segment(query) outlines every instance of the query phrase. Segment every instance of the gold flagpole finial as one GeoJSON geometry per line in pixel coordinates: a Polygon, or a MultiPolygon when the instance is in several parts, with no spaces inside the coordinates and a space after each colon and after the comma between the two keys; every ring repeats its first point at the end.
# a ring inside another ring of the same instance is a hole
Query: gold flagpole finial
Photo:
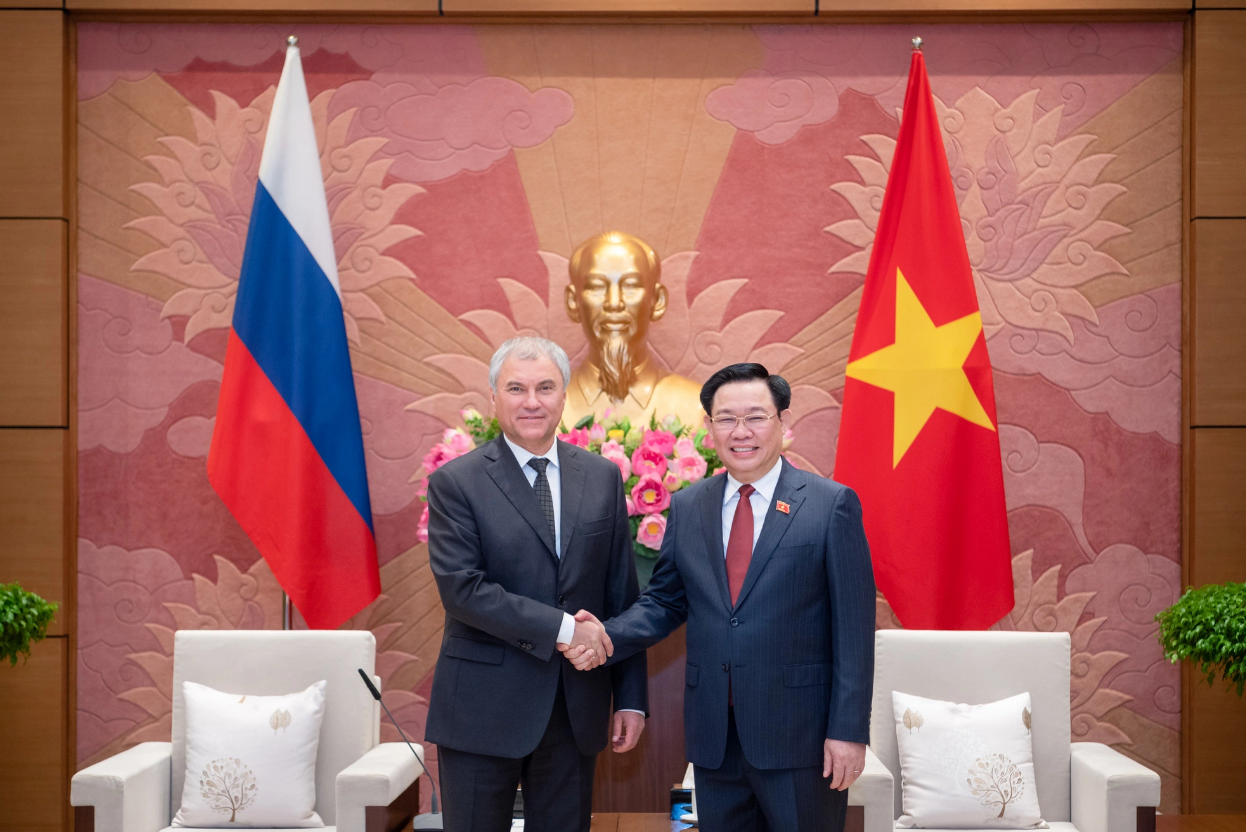
{"type": "Polygon", "coordinates": [[[289,47],[297,47],[299,42],[298,37],[294,35],[290,35],[287,39],[287,43],[289,47]]]}
{"type": "Polygon", "coordinates": [[[914,37],[911,41],[914,50],[918,51],[922,50],[923,39],[920,37],[914,37]]]}

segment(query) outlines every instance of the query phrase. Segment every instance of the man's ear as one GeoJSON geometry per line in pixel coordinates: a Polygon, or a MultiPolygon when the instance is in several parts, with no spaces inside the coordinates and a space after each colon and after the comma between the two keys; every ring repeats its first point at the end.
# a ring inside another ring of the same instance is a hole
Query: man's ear
{"type": "Polygon", "coordinates": [[[579,308],[576,287],[572,284],[568,284],[564,291],[564,302],[566,311],[569,318],[572,322],[580,323],[580,312],[579,308]]]}
{"type": "Polygon", "coordinates": [[[792,412],[790,408],[781,411],[778,415],[779,421],[785,435],[792,425],[792,412]]]}
{"type": "Polygon", "coordinates": [[[654,301],[653,310],[651,316],[651,321],[657,321],[662,318],[667,309],[667,305],[668,295],[666,287],[661,283],[656,283],[654,287],[654,301]]]}

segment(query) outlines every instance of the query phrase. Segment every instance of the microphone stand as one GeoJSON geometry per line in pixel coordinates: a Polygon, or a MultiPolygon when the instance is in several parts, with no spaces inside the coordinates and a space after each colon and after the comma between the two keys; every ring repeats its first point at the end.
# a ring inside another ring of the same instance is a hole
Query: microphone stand
{"type": "Polygon", "coordinates": [[[379,703],[398,731],[403,740],[411,750],[424,774],[429,778],[431,790],[431,812],[418,815],[413,819],[412,830],[443,830],[443,816],[440,811],[436,786],[424,763],[382,700],[380,692],[364,670],[361,667],[358,671],[373,698],[379,703]]]}

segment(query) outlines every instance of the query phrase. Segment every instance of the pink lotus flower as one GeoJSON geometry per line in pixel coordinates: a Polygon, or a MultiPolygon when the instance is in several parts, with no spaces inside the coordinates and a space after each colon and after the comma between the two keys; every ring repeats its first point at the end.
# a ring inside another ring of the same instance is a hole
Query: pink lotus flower
{"type": "Polygon", "coordinates": [[[632,488],[631,496],[639,513],[644,514],[660,513],[669,507],[671,496],[669,492],[657,476],[642,476],[636,485],[632,488]]]}
{"type": "Polygon", "coordinates": [[[674,469],[668,469],[662,480],[664,486],[672,493],[678,490],[683,485],[683,481],[674,469]]]}
{"type": "Polygon", "coordinates": [[[629,517],[638,515],[640,513],[637,509],[635,502],[630,494],[625,496],[625,500],[627,512],[629,517]]]}
{"type": "Polygon", "coordinates": [[[646,430],[643,436],[642,445],[657,449],[664,457],[671,455],[674,449],[676,438],[674,434],[668,431],[662,430],[646,430]]]}
{"type": "Polygon", "coordinates": [[[624,481],[630,478],[632,473],[632,465],[623,450],[615,443],[606,443],[606,445],[614,444],[618,450],[607,451],[603,445],[602,457],[616,464],[619,468],[624,481]]]}
{"type": "Polygon", "coordinates": [[[465,454],[474,448],[474,442],[471,436],[460,430],[456,429],[447,429],[443,434],[443,443],[447,445],[458,455],[465,454]]]}
{"type": "Polygon", "coordinates": [[[558,438],[563,441],[574,445],[581,448],[587,448],[590,441],[589,431],[585,428],[575,428],[567,433],[559,434],[558,438]]]}
{"type": "Polygon", "coordinates": [[[724,467],[718,467],[714,472],[715,476],[722,473],[726,472],[726,468],[724,467]]]}
{"type": "Polygon", "coordinates": [[[457,451],[449,445],[443,442],[433,446],[423,459],[423,465],[426,474],[430,474],[451,460],[463,455],[464,452],[457,451]]]}
{"type": "Polygon", "coordinates": [[[420,519],[417,524],[417,531],[416,529],[417,541],[423,543],[427,543],[429,538],[428,530],[429,516],[429,507],[425,505],[420,519]]]}
{"type": "Polygon", "coordinates": [[[706,460],[699,454],[694,453],[693,455],[680,457],[674,462],[675,471],[682,480],[691,483],[697,482],[705,476],[707,469],[706,460]]]}
{"type": "Polygon", "coordinates": [[[703,431],[703,435],[701,439],[701,447],[707,450],[712,450],[715,446],[713,441],[712,434],[708,431],[703,431]]]}
{"type": "Polygon", "coordinates": [[[699,455],[692,438],[684,437],[677,440],[673,447],[673,456],[679,458],[699,455]]]}
{"type": "Polygon", "coordinates": [[[600,453],[604,455],[609,453],[626,454],[624,446],[614,439],[611,439],[604,442],[601,447],[600,453]]]}
{"type": "Polygon", "coordinates": [[[606,437],[606,430],[605,425],[597,421],[589,430],[589,437],[590,441],[599,442],[603,441],[606,437]]]}
{"type": "Polygon", "coordinates": [[[643,546],[655,550],[660,550],[667,526],[667,518],[661,514],[649,514],[640,521],[636,541],[643,546]]]}
{"type": "Polygon", "coordinates": [[[460,410],[460,418],[465,422],[470,422],[474,420],[478,420],[484,418],[475,408],[469,407],[464,409],[460,410]]]}
{"type": "Polygon", "coordinates": [[[643,477],[649,475],[659,478],[667,471],[667,460],[665,455],[658,449],[650,445],[642,444],[633,454],[631,458],[632,470],[635,475],[643,477]]]}

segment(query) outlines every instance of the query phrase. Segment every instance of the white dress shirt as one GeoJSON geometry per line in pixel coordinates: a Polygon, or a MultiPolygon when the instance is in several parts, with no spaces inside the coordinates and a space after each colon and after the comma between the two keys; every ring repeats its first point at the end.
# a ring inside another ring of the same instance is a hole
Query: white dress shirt
{"type": "MultiPolygon", "coordinates": [[[[555,528],[555,548],[557,555],[561,559],[561,478],[556,440],[547,452],[538,456],[550,461],[546,469],[546,475],[552,497],[555,528]]],[[[530,485],[535,485],[537,471],[527,462],[538,455],[517,445],[503,433],[503,438],[510,449],[530,485]]],[[[573,616],[565,612],[557,638],[558,644],[570,644],[574,633],[575,621],[573,616]]]]}
{"type": "MultiPolygon", "coordinates": [[[[753,547],[760,536],[782,469],[781,457],[768,472],[752,484],[755,490],[749,497],[753,515],[753,547]]],[[[732,524],[739,498],[739,490],[742,484],[728,473],[722,512],[722,528],[724,555],[728,546],[732,524]]]]}

